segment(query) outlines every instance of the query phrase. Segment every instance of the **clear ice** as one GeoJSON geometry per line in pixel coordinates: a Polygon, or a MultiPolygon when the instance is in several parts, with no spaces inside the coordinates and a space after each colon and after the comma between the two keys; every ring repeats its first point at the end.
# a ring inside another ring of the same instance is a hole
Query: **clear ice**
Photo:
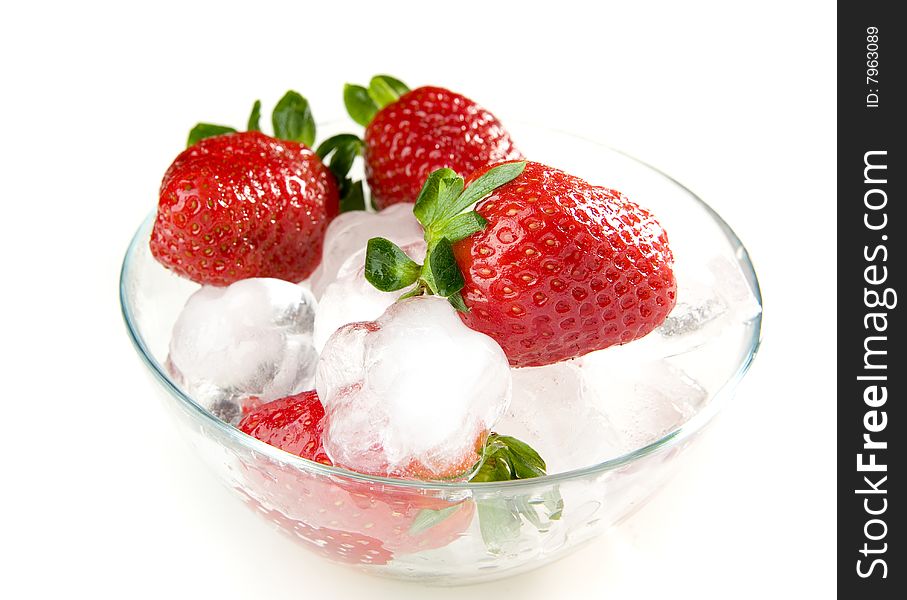
{"type": "Polygon", "coordinates": [[[202,287],[189,298],[174,326],[166,366],[176,382],[187,394],[221,419],[234,424],[241,418],[243,406],[254,398],[266,402],[312,388],[317,356],[312,340],[316,301],[308,290],[301,286],[277,279],[255,278],[239,281],[227,287],[202,287]]]}
{"type": "Polygon", "coordinates": [[[577,360],[583,375],[582,395],[586,403],[592,403],[606,416],[616,443],[615,449],[621,454],[632,451],[657,441],[689,420],[708,400],[708,391],[683,371],[666,360],[640,362],[635,360],[615,360],[617,355],[609,355],[607,349],[589,354],[577,360]]]}
{"type": "Polygon", "coordinates": [[[511,395],[511,373],[504,353],[492,339],[465,326],[445,299],[432,296],[407,298],[392,305],[377,321],[344,325],[326,343],[317,367],[316,388],[327,413],[324,441],[326,451],[335,463],[360,472],[382,475],[409,476],[440,476],[471,466],[463,462],[474,461],[476,447],[508,407],[511,395]]]}
{"type": "Polygon", "coordinates": [[[375,237],[384,237],[400,246],[423,240],[424,231],[413,214],[413,204],[401,203],[392,205],[377,213],[362,211],[350,211],[342,214],[332,221],[325,234],[322,262],[309,279],[314,296],[320,300],[327,287],[340,276],[344,264],[356,253],[364,250],[369,239],[375,237]]]}
{"type": "Polygon", "coordinates": [[[536,449],[546,462],[550,474],[591,466],[612,459],[656,441],[686,422],[707,401],[707,392],[683,372],[665,361],[636,362],[620,360],[619,356],[604,350],[573,360],[540,367],[512,369],[513,398],[506,415],[492,428],[498,433],[517,437],[536,449]]]}
{"type": "MultiPolygon", "coordinates": [[[[350,323],[375,320],[403,294],[404,290],[393,292],[382,292],[370,284],[365,278],[365,247],[349,257],[338,271],[336,279],[326,287],[321,297],[314,324],[314,342],[316,349],[320,352],[331,335],[342,326],[350,323]]],[[[424,259],[426,248],[424,241],[420,240],[401,247],[414,260],[421,263],[424,259]]]]}
{"type": "Polygon", "coordinates": [[[507,413],[493,428],[496,432],[518,438],[533,447],[545,461],[549,473],[562,472],[587,466],[615,454],[618,443],[617,436],[601,406],[584,392],[584,373],[575,360],[545,366],[512,369],[513,397],[507,413]]]}
{"type": "Polygon", "coordinates": [[[739,266],[724,258],[716,257],[707,263],[704,270],[678,278],[678,302],[666,320],[655,332],[669,343],[673,354],[692,349],[704,343],[714,334],[727,326],[748,321],[760,313],[761,309],[739,266]]]}

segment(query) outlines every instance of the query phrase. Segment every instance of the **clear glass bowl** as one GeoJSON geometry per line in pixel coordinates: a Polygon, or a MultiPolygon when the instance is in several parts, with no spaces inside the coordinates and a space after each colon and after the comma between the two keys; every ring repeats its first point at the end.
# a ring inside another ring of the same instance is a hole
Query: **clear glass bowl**
{"type": "MultiPolygon", "coordinates": [[[[536,479],[499,483],[426,483],[367,476],[311,462],[278,450],[217,419],[179,389],[164,369],[171,328],[186,299],[199,286],[170,274],[153,260],[147,248],[153,214],[139,227],[126,254],[122,269],[120,290],[123,315],[133,343],[181,432],[232,493],[305,547],[332,560],[347,563],[377,575],[448,585],[485,581],[518,574],[556,560],[609,529],[643,505],[681,465],[683,453],[729,399],[751,363],[760,342],[761,300],[757,278],[745,249],[730,227],[706,204],[670,177],[624,154],[580,137],[531,126],[509,128],[526,155],[599,184],[618,189],[653,211],[667,231],[675,254],[679,304],[666,326],[637,342],[595,353],[587,365],[661,362],[691,379],[704,391],[701,401],[664,431],[653,429],[606,460],[536,479]],[[497,515],[498,531],[483,533],[477,513],[497,515]]],[[[634,402],[632,381],[620,388],[621,402],[634,402]]],[[[647,376],[644,368],[635,375],[643,385],[647,376]]],[[[569,446],[570,438],[555,441],[569,446]]]]}

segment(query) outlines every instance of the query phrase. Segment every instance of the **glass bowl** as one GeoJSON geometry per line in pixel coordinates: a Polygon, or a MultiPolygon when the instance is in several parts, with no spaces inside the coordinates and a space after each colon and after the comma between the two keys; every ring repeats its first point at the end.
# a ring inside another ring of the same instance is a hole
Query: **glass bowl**
{"type": "MultiPolygon", "coordinates": [[[[132,341],[183,436],[238,499],[311,551],[377,575],[447,585],[480,582],[518,574],[556,560],[623,520],[649,500],[681,465],[684,452],[729,399],[751,363],[760,342],[761,300],[757,279],[745,248],[729,226],[704,202],[668,176],[624,154],[573,135],[527,125],[509,128],[525,155],[626,194],[654,212],[666,230],[675,256],[679,304],[664,326],[639,341],[584,356],[584,369],[623,376],[611,395],[618,406],[640,406],[627,417],[626,434],[609,456],[597,457],[593,464],[572,462],[543,478],[497,483],[428,483],[367,476],[315,463],[271,447],[212,416],[176,385],[164,368],[171,329],[187,297],[199,287],[170,273],[154,261],[147,249],[153,214],[138,228],[122,265],[120,294],[123,316],[132,341]],[[647,406],[642,395],[654,376],[648,365],[660,365],[702,392],[693,404],[667,396],[659,406],[647,406]],[[670,419],[649,422],[667,405],[670,419]]],[[[555,452],[569,454],[572,437],[546,440],[555,452]]]]}

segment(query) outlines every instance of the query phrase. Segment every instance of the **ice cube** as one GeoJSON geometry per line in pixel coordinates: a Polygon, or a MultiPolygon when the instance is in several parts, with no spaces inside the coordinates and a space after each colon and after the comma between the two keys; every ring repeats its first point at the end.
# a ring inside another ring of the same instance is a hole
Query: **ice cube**
{"type": "Polygon", "coordinates": [[[664,360],[638,362],[632,358],[604,350],[588,354],[583,358],[541,367],[512,369],[513,399],[505,415],[493,428],[498,433],[517,437],[536,449],[546,462],[549,474],[584,468],[615,458],[654,442],[684,424],[702,407],[707,398],[706,390],[675,366],[664,360]]]}
{"type": "Polygon", "coordinates": [[[175,323],[166,366],[176,382],[188,395],[222,419],[235,424],[240,419],[243,406],[253,397],[266,402],[312,388],[317,355],[311,340],[316,303],[310,292],[301,286],[277,279],[254,278],[239,281],[227,287],[204,286],[190,297],[175,323]]]}
{"type": "Polygon", "coordinates": [[[679,296],[677,304],[665,321],[657,330],[660,335],[665,338],[674,338],[693,333],[719,318],[729,310],[726,302],[708,286],[691,284],[687,286],[679,296]]]}
{"type": "Polygon", "coordinates": [[[614,435],[621,453],[629,452],[654,442],[682,425],[700,410],[708,398],[708,393],[700,384],[667,360],[640,362],[633,360],[625,360],[619,355],[604,350],[588,354],[579,361],[583,383],[582,396],[587,403],[593,404],[605,415],[614,435]]]}
{"type": "Polygon", "coordinates": [[[327,413],[324,446],[334,463],[361,472],[389,476],[439,478],[461,475],[479,458],[474,451],[507,408],[511,398],[511,377],[507,359],[500,347],[490,338],[466,327],[446,300],[435,296],[413,297],[394,303],[377,321],[344,325],[329,338],[319,360],[315,385],[327,413]]]}
{"type": "Polygon", "coordinates": [[[678,299],[677,304],[666,320],[657,330],[661,337],[667,339],[672,347],[672,355],[680,350],[687,351],[699,346],[725,326],[750,321],[761,312],[761,308],[749,284],[739,266],[722,257],[716,257],[708,262],[704,274],[701,270],[684,277],[678,276],[678,299]]]}
{"type": "MultiPolygon", "coordinates": [[[[405,292],[383,292],[377,289],[365,279],[365,247],[352,255],[339,269],[337,279],[324,290],[314,322],[314,343],[316,350],[321,351],[327,340],[338,328],[349,323],[375,320],[405,292]]],[[[426,248],[424,241],[420,240],[401,247],[413,260],[421,263],[424,259],[426,248]]]]}
{"type": "Polygon", "coordinates": [[[350,211],[342,214],[332,221],[325,234],[322,262],[309,280],[314,296],[320,300],[327,287],[336,280],[342,267],[352,255],[365,248],[369,239],[373,237],[384,237],[402,247],[413,242],[424,240],[424,231],[412,213],[413,205],[408,203],[401,203],[392,205],[377,213],[362,211],[350,211]]]}
{"type": "Polygon", "coordinates": [[[515,437],[531,445],[546,462],[548,473],[563,472],[599,463],[620,453],[617,434],[596,399],[586,394],[582,369],[575,360],[541,367],[512,369],[513,397],[510,407],[504,417],[493,428],[498,433],[515,437]]]}

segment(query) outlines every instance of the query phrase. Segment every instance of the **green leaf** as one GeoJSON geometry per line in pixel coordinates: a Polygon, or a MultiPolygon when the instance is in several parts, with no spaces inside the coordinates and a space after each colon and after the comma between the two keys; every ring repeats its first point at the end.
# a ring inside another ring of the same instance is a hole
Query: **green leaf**
{"type": "Polygon", "coordinates": [[[450,241],[442,237],[436,244],[429,257],[429,263],[434,283],[434,287],[437,294],[446,298],[460,291],[466,283],[455,259],[450,241]]]}
{"type": "Polygon", "coordinates": [[[354,182],[347,176],[356,158],[363,149],[363,141],[353,134],[340,134],[331,137],[322,142],[314,152],[324,161],[330,156],[328,166],[337,181],[341,196],[340,203],[340,211],[345,212],[351,210],[364,210],[365,206],[364,190],[361,182],[354,182]]]}
{"type": "Polygon", "coordinates": [[[355,146],[358,152],[364,147],[364,143],[359,137],[352,134],[338,134],[323,141],[316,149],[316,154],[323,160],[333,151],[339,148],[347,146],[355,146]]]}
{"type": "Polygon", "coordinates": [[[348,182],[347,188],[340,199],[339,207],[340,213],[356,210],[365,210],[365,202],[362,181],[348,182]]]}
{"type": "Polygon", "coordinates": [[[448,296],[448,301],[457,311],[466,313],[469,312],[469,308],[466,305],[461,294],[459,292],[448,296]]]}
{"type": "Polygon", "coordinates": [[[510,501],[510,505],[516,513],[526,521],[533,525],[537,529],[542,529],[544,525],[541,517],[535,509],[527,495],[521,494],[513,497],[510,501]]]}
{"type": "Polygon", "coordinates": [[[440,218],[451,218],[477,202],[497,188],[513,180],[523,172],[526,162],[522,161],[502,164],[492,168],[470,184],[441,214],[440,218]]]}
{"type": "Polygon", "coordinates": [[[447,238],[451,243],[455,243],[470,236],[479,231],[483,230],[487,224],[487,220],[475,211],[460,214],[440,224],[433,232],[433,234],[447,238]]]}
{"type": "Polygon", "coordinates": [[[430,260],[427,258],[430,257],[432,248],[429,247],[426,257],[426,266],[423,266],[421,277],[421,282],[423,282],[427,288],[427,292],[431,294],[437,294],[437,287],[430,266],[430,260]]]}
{"type": "Polygon", "coordinates": [[[454,177],[443,178],[440,183],[438,195],[438,205],[441,214],[445,213],[447,208],[451,206],[456,199],[464,191],[464,179],[458,175],[454,177]]]}
{"type": "Polygon", "coordinates": [[[527,444],[516,438],[509,436],[498,435],[494,443],[504,448],[511,457],[511,462],[518,479],[525,479],[546,475],[546,463],[536,451],[527,444]]]}
{"type": "Polygon", "coordinates": [[[398,97],[407,93],[411,90],[407,85],[400,80],[388,75],[384,74],[382,75],[377,75],[371,80],[379,79],[383,81],[383,83],[390,87],[398,97]]]}
{"type": "Polygon", "coordinates": [[[441,168],[431,173],[424,183],[413,209],[414,214],[421,224],[427,229],[434,223],[440,210],[440,197],[443,192],[449,190],[451,184],[445,181],[459,178],[456,172],[448,168],[441,168]]]}
{"type": "Polygon", "coordinates": [[[359,153],[359,149],[357,145],[345,145],[339,147],[334,151],[329,164],[329,168],[339,182],[344,180],[352,167],[354,160],[359,153]]]}
{"type": "Polygon", "coordinates": [[[548,514],[548,519],[553,521],[561,518],[564,506],[564,502],[557,486],[555,486],[550,489],[542,493],[542,504],[548,514]]]}
{"type": "MultiPolygon", "coordinates": [[[[527,522],[542,532],[551,526],[551,522],[560,519],[564,506],[558,487],[554,485],[540,494],[518,491],[512,496],[477,496],[476,500],[482,536],[487,548],[494,553],[502,552],[505,545],[518,539],[522,523],[527,522]]],[[[536,478],[546,474],[546,464],[539,454],[527,444],[513,437],[492,433],[486,442],[480,466],[469,482],[489,482],[536,478]]]]}
{"type": "Polygon", "coordinates": [[[235,133],[237,130],[231,127],[205,123],[198,123],[190,131],[187,142],[187,148],[201,140],[206,138],[231,133],[235,133]]]}
{"type": "Polygon", "coordinates": [[[275,136],[280,139],[299,142],[307,146],[312,146],[316,136],[316,126],[307,100],[297,92],[291,90],[286,93],[277,104],[272,114],[272,120],[275,136]]]}
{"type": "MultiPolygon", "coordinates": [[[[471,187],[464,189],[464,179],[451,169],[441,168],[431,173],[425,181],[413,209],[413,213],[424,228],[427,245],[426,260],[422,268],[418,286],[403,297],[427,293],[436,294],[446,298],[456,310],[465,312],[469,310],[460,292],[465,284],[465,280],[453,253],[452,244],[482,230],[488,222],[474,210],[461,215],[463,198],[469,196],[471,187]]],[[[479,198],[498,185],[511,180],[523,171],[525,162],[496,166],[477,180],[479,198]]],[[[494,469],[504,478],[517,478],[517,472],[522,476],[530,476],[535,464],[531,461],[510,465],[510,456],[499,456],[496,462],[489,462],[488,469],[494,469]]],[[[322,143],[319,153],[325,148],[325,155],[329,150],[328,145],[322,143]]]]}
{"type": "Polygon", "coordinates": [[[436,510],[430,509],[423,509],[419,511],[413,521],[408,531],[409,535],[414,536],[418,535],[431,528],[439,524],[450,517],[462,508],[463,502],[441,509],[436,510]]]}
{"type": "Polygon", "coordinates": [[[399,99],[401,96],[409,91],[408,87],[398,80],[389,76],[383,75],[377,75],[371,79],[367,92],[371,98],[379,108],[383,108],[399,99]]]}
{"type": "Polygon", "coordinates": [[[345,84],[343,94],[344,103],[349,115],[355,122],[364,127],[368,126],[371,121],[380,108],[370,96],[367,89],[361,86],[350,84],[345,84]]]}
{"type": "Polygon", "coordinates": [[[487,441],[483,453],[482,463],[470,481],[502,481],[540,477],[546,475],[546,463],[536,451],[527,444],[511,436],[503,436],[492,432],[487,441]]]}
{"type": "Polygon", "coordinates": [[[397,246],[385,238],[378,237],[368,240],[365,265],[365,278],[377,289],[387,292],[399,290],[415,282],[418,278],[422,267],[411,259],[397,246]]]}
{"type": "Polygon", "coordinates": [[[249,131],[261,131],[260,125],[261,107],[262,105],[260,100],[256,100],[253,105],[252,111],[248,120],[247,129],[249,131]]]}
{"type": "Polygon", "coordinates": [[[362,147],[362,141],[352,135],[352,139],[345,138],[332,149],[332,155],[329,164],[329,168],[338,181],[343,181],[347,176],[351,168],[356,157],[360,154],[362,147]]]}
{"type": "Polygon", "coordinates": [[[484,498],[477,501],[477,510],[481,534],[487,548],[493,553],[498,553],[502,551],[505,544],[518,540],[522,522],[517,512],[512,509],[504,498],[484,498]]]}
{"type": "Polygon", "coordinates": [[[503,551],[506,545],[517,540],[523,523],[528,523],[540,531],[547,531],[552,526],[552,522],[560,519],[563,513],[564,503],[557,484],[539,494],[535,491],[519,491],[511,496],[497,495],[501,492],[490,495],[477,495],[476,500],[481,534],[488,550],[494,554],[503,551]]]}

